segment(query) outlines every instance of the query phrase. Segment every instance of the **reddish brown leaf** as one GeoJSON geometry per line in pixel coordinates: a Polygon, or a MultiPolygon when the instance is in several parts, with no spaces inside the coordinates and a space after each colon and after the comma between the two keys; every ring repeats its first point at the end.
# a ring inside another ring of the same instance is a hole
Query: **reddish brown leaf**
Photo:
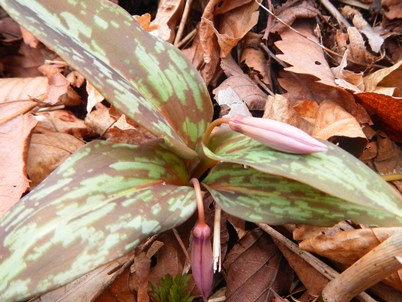
{"type": "Polygon", "coordinates": [[[372,117],[373,121],[388,134],[391,138],[397,142],[402,143],[402,125],[401,121],[402,113],[402,99],[375,93],[359,93],[355,95],[359,101],[366,109],[372,117]]]}

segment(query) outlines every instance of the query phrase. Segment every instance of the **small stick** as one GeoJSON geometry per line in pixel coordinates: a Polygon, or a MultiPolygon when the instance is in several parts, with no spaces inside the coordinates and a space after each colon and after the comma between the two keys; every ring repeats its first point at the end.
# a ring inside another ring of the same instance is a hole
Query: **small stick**
{"type": "Polygon", "coordinates": [[[351,27],[351,25],[336,8],[329,0],[320,0],[321,4],[331,13],[338,22],[338,23],[343,25],[346,28],[351,27]]]}
{"type": "Polygon", "coordinates": [[[193,0],[186,0],[186,1],[182,17],[177,33],[174,42],[174,46],[178,47],[177,46],[183,34],[184,29],[189,13],[192,1],[193,0]]]}
{"type": "Polygon", "coordinates": [[[182,47],[194,37],[197,31],[196,27],[195,29],[194,29],[185,37],[176,45],[177,48],[181,48],[182,47]]]}

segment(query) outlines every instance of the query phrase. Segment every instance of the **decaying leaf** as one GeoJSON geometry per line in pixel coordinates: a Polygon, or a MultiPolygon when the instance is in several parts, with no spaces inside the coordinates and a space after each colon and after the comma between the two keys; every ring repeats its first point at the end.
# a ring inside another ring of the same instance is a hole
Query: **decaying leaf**
{"type": "Polygon", "coordinates": [[[402,81],[400,80],[402,77],[402,60],[390,67],[381,69],[365,77],[364,78],[365,92],[373,92],[381,94],[385,94],[397,97],[402,95],[402,81]]]}
{"type": "Polygon", "coordinates": [[[226,301],[230,302],[245,301],[253,301],[257,302],[270,301],[274,297],[273,292],[281,294],[288,293],[292,279],[292,275],[287,264],[283,259],[279,251],[268,235],[258,229],[250,232],[238,242],[228,254],[224,263],[225,278],[227,284],[226,297],[226,301]]]}
{"type": "Polygon", "coordinates": [[[84,145],[84,142],[69,134],[45,131],[41,133],[33,133],[30,142],[27,161],[27,173],[31,182],[31,188],[35,187],[40,183],[56,168],[69,156],[82,146],[84,145]]]}
{"type": "MultiPolygon", "coordinates": [[[[27,152],[29,139],[31,131],[37,123],[34,117],[28,113],[24,115],[20,115],[0,125],[0,157],[1,161],[0,176],[1,181],[0,186],[0,217],[2,216],[18,201],[29,186],[29,181],[26,175],[26,167],[25,160],[27,152]]],[[[5,104],[0,104],[0,117],[3,117],[7,112],[7,103],[5,104]]],[[[26,104],[22,103],[22,107],[26,104]]]]}

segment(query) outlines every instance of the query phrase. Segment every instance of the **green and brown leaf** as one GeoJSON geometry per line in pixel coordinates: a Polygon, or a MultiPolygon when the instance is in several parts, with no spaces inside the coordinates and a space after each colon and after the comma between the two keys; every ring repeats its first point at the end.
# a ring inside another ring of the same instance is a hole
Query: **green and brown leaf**
{"type": "MultiPolygon", "coordinates": [[[[354,157],[333,144],[326,142],[329,151],[304,155],[298,155],[279,152],[271,149],[253,139],[232,131],[224,130],[213,135],[209,144],[202,149],[208,157],[218,161],[235,163],[251,167],[262,172],[287,178],[291,180],[300,182],[317,190],[317,197],[324,193],[343,201],[346,207],[361,207],[379,211],[379,213],[389,213],[394,216],[397,225],[402,223],[402,201],[399,194],[384,181],[374,172],[354,157]]],[[[357,222],[365,223],[362,216],[357,222]]],[[[352,219],[345,214],[344,218],[352,219]]],[[[384,221],[379,225],[384,225],[384,221]]]]}
{"type": "Polygon", "coordinates": [[[0,301],[10,301],[26,298],[33,294],[40,293],[73,280],[83,274],[126,253],[133,248],[143,239],[149,235],[169,229],[187,220],[195,211],[194,190],[187,186],[188,177],[184,163],[178,156],[157,145],[149,146],[137,146],[96,142],[87,145],[68,159],[32,192],[23,199],[3,217],[0,223],[0,259],[0,301]]]}
{"type": "Polygon", "coordinates": [[[212,107],[208,92],[204,83],[193,66],[188,62],[180,52],[169,44],[159,40],[143,30],[126,11],[109,1],[92,0],[84,1],[59,1],[56,6],[52,0],[1,0],[0,5],[15,19],[49,47],[56,51],[63,59],[78,70],[116,107],[157,136],[163,138],[174,151],[184,157],[190,158],[195,156],[194,149],[212,116],[212,107]]]}

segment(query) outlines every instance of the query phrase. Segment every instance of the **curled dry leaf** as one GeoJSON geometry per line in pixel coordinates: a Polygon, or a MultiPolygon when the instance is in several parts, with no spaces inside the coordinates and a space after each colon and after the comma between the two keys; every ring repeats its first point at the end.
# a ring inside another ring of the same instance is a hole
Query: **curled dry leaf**
{"type": "Polygon", "coordinates": [[[158,8],[156,15],[154,19],[151,23],[151,27],[155,26],[157,30],[151,31],[151,34],[155,35],[162,39],[166,41],[173,42],[175,36],[174,32],[180,20],[181,14],[184,8],[185,0],[163,0],[159,1],[158,8]]]}
{"type": "Polygon", "coordinates": [[[85,143],[69,134],[50,132],[45,132],[43,133],[34,133],[32,136],[29,148],[27,160],[27,173],[31,181],[31,189],[37,185],[44,179],[69,156],[85,143]]]}
{"type": "MultiPolygon", "coordinates": [[[[322,233],[312,238],[303,240],[300,244],[300,247],[304,249],[337,262],[349,266],[355,262],[375,247],[395,233],[402,233],[402,228],[369,228],[354,230],[341,231],[331,235],[327,235],[326,233],[322,233]]],[[[402,291],[402,279],[397,276],[402,276],[402,270],[399,270],[398,272],[385,279],[384,283],[398,290],[402,291]]]]}
{"type": "Polygon", "coordinates": [[[259,46],[261,42],[262,35],[250,32],[248,32],[243,40],[244,46],[241,55],[240,60],[241,64],[245,65],[249,70],[250,77],[252,78],[255,76],[259,78],[263,83],[269,86],[271,82],[268,67],[268,62],[263,51],[259,46]]]}
{"type": "Polygon", "coordinates": [[[50,65],[43,65],[38,68],[48,79],[48,83],[49,83],[47,96],[44,102],[48,103],[52,105],[60,102],[61,103],[68,106],[73,106],[78,105],[82,103],[80,96],[76,93],[70,85],[70,82],[64,77],[56,66],[50,65]]]}
{"type": "Polygon", "coordinates": [[[13,19],[9,17],[5,17],[0,20],[0,31],[3,38],[1,43],[8,43],[22,39],[21,38],[21,33],[20,26],[13,19]]]}
{"type": "Polygon", "coordinates": [[[269,301],[273,298],[273,292],[284,294],[288,293],[290,286],[292,275],[289,270],[288,266],[281,256],[279,251],[268,235],[259,230],[255,230],[250,232],[240,240],[236,244],[228,254],[224,263],[224,272],[227,285],[226,296],[226,301],[230,302],[245,301],[252,301],[256,302],[269,301]]]}
{"type": "Polygon", "coordinates": [[[367,139],[356,119],[335,102],[327,100],[321,103],[318,110],[312,135],[323,140],[330,140],[340,145],[344,149],[358,157],[362,152],[367,143],[367,139]]]}
{"type": "Polygon", "coordinates": [[[363,73],[356,73],[346,69],[348,63],[347,59],[349,51],[347,49],[342,58],[340,65],[336,67],[332,67],[331,69],[335,77],[335,83],[341,87],[348,89],[355,92],[360,92],[364,90],[363,73]]]}
{"type": "Polygon", "coordinates": [[[209,1],[203,12],[197,35],[191,48],[184,51],[185,54],[199,70],[205,82],[209,85],[219,67],[219,58],[223,58],[227,56],[234,47],[258,21],[258,4],[255,0],[241,1],[227,1],[214,0],[209,1]]]}
{"type": "Polygon", "coordinates": [[[30,77],[26,78],[6,78],[0,79],[0,103],[2,103],[19,100],[37,99],[42,100],[45,98],[48,87],[48,81],[46,77],[30,77]]]}
{"type": "Polygon", "coordinates": [[[362,33],[367,37],[371,50],[378,54],[384,42],[384,38],[381,37],[380,34],[375,31],[367,22],[359,11],[347,5],[341,9],[342,14],[348,18],[352,19],[353,25],[362,33]]]}
{"type": "Polygon", "coordinates": [[[311,134],[312,126],[307,120],[303,119],[290,103],[288,99],[282,95],[276,94],[274,97],[268,96],[263,117],[280,121],[289,124],[298,128],[306,132],[307,133],[311,134]]]}
{"type": "Polygon", "coordinates": [[[373,63],[378,59],[369,52],[368,52],[364,39],[358,29],[354,27],[348,27],[347,30],[349,43],[347,47],[349,54],[348,59],[353,62],[364,65],[369,65],[373,63]]]}
{"type": "Polygon", "coordinates": [[[364,76],[365,92],[374,92],[391,96],[397,97],[402,96],[402,60],[390,67],[381,69],[365,77],[364,76]]]}
{"type": "Polygon", "coordinates": [[[89,114],[92,110],[96,105],[96,104],[101,103],[104,99],[104,98],[101,94],[91,83],[87,81],[86,86],[86,90],[88,94],[87,103],[87,111],[89,114]]]}
{"type": "Polygon", "coordinates": [[[111,113],[111,109],[106,107],[106,106],[101,103],[99,103],[95,105],[95,109],[88,113],[85,119],[85,124],[97,134],[100,136],[104,136],[107,130],[115,123],[118,118],[112,114],[111,113]]]}
{"type": "MultiPolygon", "coordinates": [[[[278,18],[288,25],[292,25],[295,20],[298,19],[310,18],[314,18],[321,13],[308,1],[304,1],[300,2],[296,1],[287,1],[275,11],[278,18]]],[[[288,27],[281,22],[275,18],[275,23],[269,31],[273,33],[277,32],[281,33],[283,31],[288,28],[288,27]]]]}
{"type": "Polygon", "coordinates": [[[280,77],[278,80],[281,86],[288,92],[284,94],[291,102],[296,103],[300,101],[304,101],[308,100],[320,103],[325,100],[329,99],[336,102],[344,108],[357,119],[359,123],[365,123],[370,124],[371,122],[370,116],[362,106],[356,103],[354,96],[350,93],[342,88],[333,86],[327,86],[316,81],[316,78],[310,75],[300,75],[284,71],[280,73],[280,77]]]}
{"type": "MultiPolygon", "coordinates": [[[[29,114],[20,115],[0,125],[0,157],[1,161],[0,174],[1,183],[0,184],[0,217],[19,200],[29,186],[29,181],[26,176],[25,165],[25,159],[28,146],[29,138],[31,131],[37,123],[33,116],[29,114]]],[[[0,104],[0,119],[6,114],[8,114],[8,104],[0,104]]],[[[25,105],[23,102],[21,106],[25,105]]]]}
{"type": "Polygon", "coordinates": [[[22,36],[24,43],[28,45],[33,48],[37,48],[40,43],[40,41],[32,34],[23,27],[21,25],[20,29],[21,29],[22,36]]]}

